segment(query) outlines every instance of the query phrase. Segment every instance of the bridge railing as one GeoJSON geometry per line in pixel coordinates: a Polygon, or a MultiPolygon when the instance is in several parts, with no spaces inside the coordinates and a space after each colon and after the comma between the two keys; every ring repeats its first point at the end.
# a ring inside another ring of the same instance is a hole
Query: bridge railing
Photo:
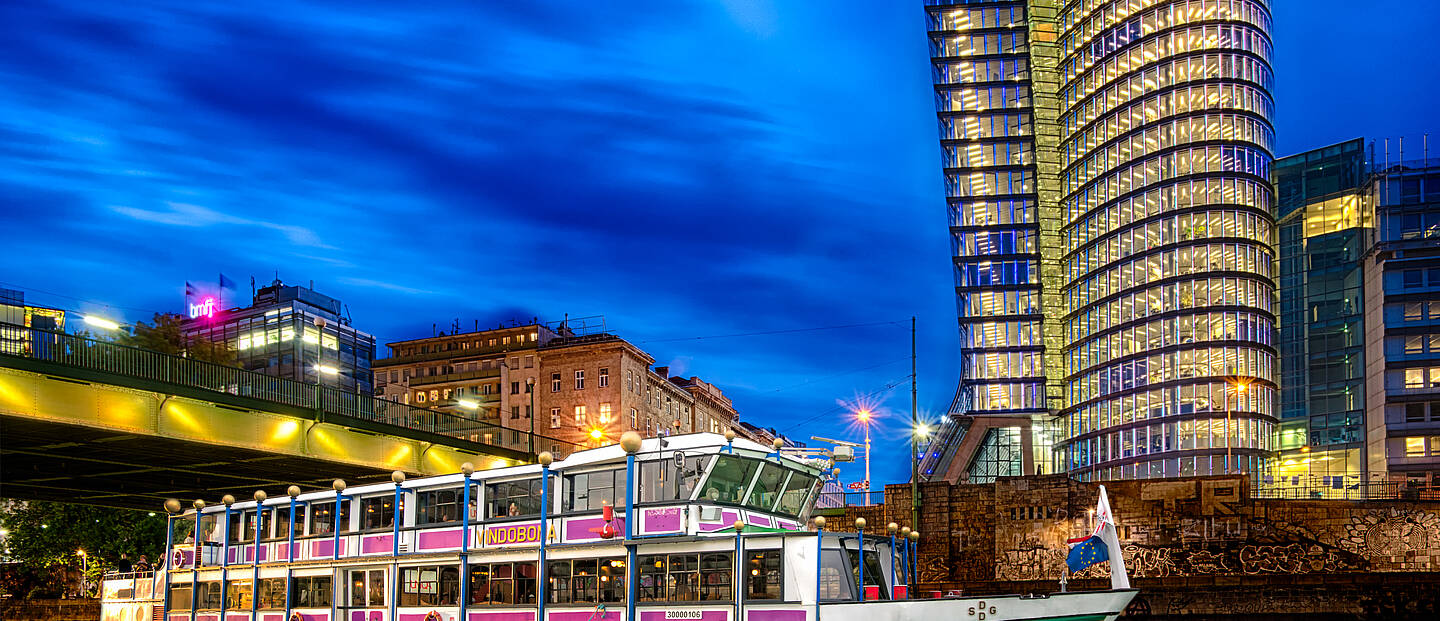
{"type": "Polygon", "coordinates": [[[1440,500],[1440,486],[1423,486],[1395,480],[1361,480],[1356,476],[1331,476],[1289,477],[1263,477],[1255,481],[1251,497],[1264,498],[1302,500],[1392,500],[1433,501],[1440,500]]]}
{"type": "MultiPolygon", "coordinates": [[[[452,413],[422,408],[346,391],[342,389],[299,381],[80,336],[0,323],[0,356],[29,358],[67,366],[253,399],[323,412],[329,421],[343,423],[337,416],[401,427],[523,452],[531,450],[530,433],[452,413]]],[[[567,455],[577,449],[573,443],[536,434],[533,445],[535,451],[548,450],[554,445],[567,455]]]]}

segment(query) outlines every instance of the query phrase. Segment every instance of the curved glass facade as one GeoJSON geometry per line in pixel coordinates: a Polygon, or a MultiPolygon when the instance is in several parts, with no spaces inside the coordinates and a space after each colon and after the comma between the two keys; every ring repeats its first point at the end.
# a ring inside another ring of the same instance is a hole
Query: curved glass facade
{"type": "Polygon", "coordinates": [[[1064,345],[1062,439],[1055,446],[1056,467],[1085,480],[1165,477],[1263,471],[1267,467],[1276,417],[1273,219],[1269,178],[1274,143],[1269,2],[1254,0],[1072,0],[1058,13],[1059,196],[1064,345]]]}
{"type": "Polygon", "coordinates": [[[949,211],[961,344],[961,381],[954,409],[967,414],[1047,413],[1040,291],[1040,225],[1038,220],[1034,120],[1027,8],[1024,0],[938,6],[928,9],[932,65],[949,211]]]}

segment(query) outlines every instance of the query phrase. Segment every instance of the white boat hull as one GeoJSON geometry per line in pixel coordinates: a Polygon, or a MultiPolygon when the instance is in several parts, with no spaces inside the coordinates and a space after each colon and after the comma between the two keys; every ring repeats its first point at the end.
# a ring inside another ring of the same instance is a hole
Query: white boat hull
{"type": "Polygon", "coordinates": [[[971,597],[821,604],[819,618],[823,621],[907,621],[928,620],[985,621],[1114,621],[1137,594],[1137,589],[1056,593],[1034,596],[1006,595],[991,597],[971,597]]]}

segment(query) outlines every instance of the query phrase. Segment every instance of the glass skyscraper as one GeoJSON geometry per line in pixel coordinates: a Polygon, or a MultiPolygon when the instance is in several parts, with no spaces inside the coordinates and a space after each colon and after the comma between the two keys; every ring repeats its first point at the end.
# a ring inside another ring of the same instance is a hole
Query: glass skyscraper
{"type": "Polygon", "coordinates": [[[1314,476],[1327,483],[1340,476],[1343,486],[1359,481],[1365,468],[1363,454],[1365,400],[1363,271],[1360,261],[1373,235],[1372,211],[1364,191],[1367,178],[1366,149],[1361,138],[1276,160],[1274,171],[1279,239],[1279,304],[1280,398],[1277,480],[1282,487],[1298,480],[1305,487],[1314,487],[1314,476]]]}
{"type": "MultiPolygon", "coordinates": [[[[1273,145],[1270,4],[1260,0],[1036,0],[967,2],[926,2],[954,258],[962,353],[961,378],[949,419],[926,455],[921,471],[932,478],[985,477],[998,467],[976,470],[976,454],[992,455],[991,440],[963,442],[975,416],[1017,417],[1041,463],[1084,479],[1145,478],[1262,470],[1267,461],[1275,417],[1274,222],[1269,181],[1273,145]],[[981,447],[966,454],[952,449],[962,444],[981,447]]],[[[1013,435],[986,424],[987,434],[1013,444],[1013,435]]]]}

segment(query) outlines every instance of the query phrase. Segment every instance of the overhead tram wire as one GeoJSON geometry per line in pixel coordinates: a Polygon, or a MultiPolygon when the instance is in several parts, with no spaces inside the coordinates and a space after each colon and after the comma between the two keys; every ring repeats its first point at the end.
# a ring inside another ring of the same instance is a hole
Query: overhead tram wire
{"type": "MultiPolygon", "coordinates": [[[[780,431],[787,432],[813,421],[837,412],[844,411],[847,407],[842,405],[819,413],[813,416],[795,423],[780,431]]],[[[886,384],[882,388],[857,396],[859,398],[872,397],[891,390],[909,380],[912,375],[906,374],[906,375],[886,384]]]]}
{"type": "Polygon", "coordinates": [[[795,384],[771,390],[770,392],[781,392],[825,381],[831,379],[863,371],[874,369],[903,361],[908,360],[908,356],[900,358],[877,364],[841,372],[809,380],[795,384]]]}
{"type": "Polygon", "coordinates": [[[879,321],[875,322],[791,329],[712,335],[656,339],[638,341],[636,344],[687,341],[709,339],[746,337],[807,332],[816,331],[890,325],[901,325],[905,321],[879,321]]]}

